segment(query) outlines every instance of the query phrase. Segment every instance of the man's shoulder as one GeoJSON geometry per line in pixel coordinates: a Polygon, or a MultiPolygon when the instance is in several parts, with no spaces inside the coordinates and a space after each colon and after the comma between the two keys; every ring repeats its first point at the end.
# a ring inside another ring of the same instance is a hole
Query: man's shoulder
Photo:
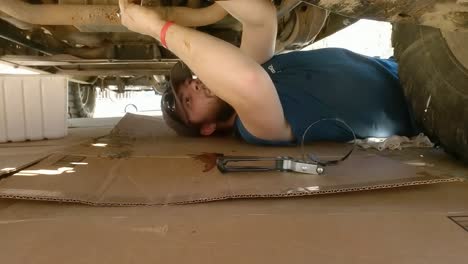
{"type": "Polygon", "coordinates": [[[341,60],[352,57],[358,55],[348,50],[340,48],[322,48],[324,49],[303,50],[293,51],[285,53],[277,54],[261,65],[267,70],[273,65],[278,65],[302,67],[310,67],[323,65],[324,62],[331,61],[341,60]]]}

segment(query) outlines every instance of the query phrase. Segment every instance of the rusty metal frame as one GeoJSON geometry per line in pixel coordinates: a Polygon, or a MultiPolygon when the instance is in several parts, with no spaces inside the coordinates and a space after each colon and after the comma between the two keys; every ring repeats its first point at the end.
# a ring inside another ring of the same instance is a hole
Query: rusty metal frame
{"type": "Polygon", "coordinates": [[[116,60],[94,59],[82,59],[71,56],[64,58],[60,56],[33,56],[8,55],[0,57],[0,61],[4,61],[14,65],[30,67],[41,69],[42,68],[48,68],[48,71],[55,74],[60,74],[74,76],[98,76],[139,75],[145,75],[149,76],[154,75],[165,75],[169,73],[172,68],[179,60],[177,59],[161,59],[149,61],[147,60],[116,60]]]}
{"type": "MultiPolygon", "coordinates": [[[[16,19],[30,24],[43,25],[72,25],[76,26],[95,25],[101,25],[120,26],[121,24],[118,14],[120,8],[116,5],[68,5],[46,4],[35,5],[24,2],[20,0],[2,0],[0,7],[0,11],[16,19]],[[45,14],[54,14],[52,15],[43,15],[45,14]]],[[[221,6],[214,4],[204,8],[197,9],[185,7],[154,7],[163,17],[164,19],[174,21],[179,24],[185,26],[206,26],[218,22],[228,14],[221,6]]]]}

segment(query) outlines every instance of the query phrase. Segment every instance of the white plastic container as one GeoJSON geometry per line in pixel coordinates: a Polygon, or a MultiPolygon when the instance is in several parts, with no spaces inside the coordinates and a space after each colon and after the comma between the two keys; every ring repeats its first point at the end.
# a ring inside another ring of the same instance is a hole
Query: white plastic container
{"type": "Polygon", "coordinates": [[[14,142],[30,140],[54,139],[63,137],[67,135],[67,89],[68,81],[66,77],[62,76],[48,76],[0,75],[0,142],[14,142]]]}

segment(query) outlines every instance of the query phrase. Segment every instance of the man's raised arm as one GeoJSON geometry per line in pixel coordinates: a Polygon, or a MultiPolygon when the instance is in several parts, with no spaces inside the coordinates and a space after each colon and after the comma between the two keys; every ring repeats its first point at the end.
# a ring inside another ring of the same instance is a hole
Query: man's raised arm
{"type": "Polygon", "coordinates": [[[231,0],[227,1],[216,1],[220,5],[234,17],[240,21],[243,26],[241,50],[260,64],[263,64],[274,56],[277,32],[277,22],[276,9],[270,0],[231,0]]]}

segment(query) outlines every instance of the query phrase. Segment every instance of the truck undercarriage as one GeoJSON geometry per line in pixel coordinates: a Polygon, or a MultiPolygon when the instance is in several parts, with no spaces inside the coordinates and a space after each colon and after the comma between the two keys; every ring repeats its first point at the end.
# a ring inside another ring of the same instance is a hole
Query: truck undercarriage
{"type": "MultiPolygon", "coordinates": [[[[0,44],[1,60],[19,65],[32,67],[50,73],[72,75],[85,82],[87,76],[109,77],[123,75],[147,76],[165,74],[177,59],[153,38],[130,32],[119,23],[117,0],[36,0],[32,1],[4,0],[0,6],[1,29],[0,36],[3,40],[0,44]]],[[[409,23],[426,25],[454,31],[468,31],[468,4],[458,1],[393,1],[388,0],[372,1],[352,1],[312,0],[306,1],[290,0],[274,1],[278,9],[279,29],[277,44],[277,52],[300,49],[312,43],[328,27],[328,35],[354,22],[361,17],[398,23],[409,23]]],[[[166,18],[182,25],[196,27],[200,30],[223,39],[235,45],[239,45],[242,26],[211,0],[140,0],[140,4],[159,10],[166,18]]]]}

